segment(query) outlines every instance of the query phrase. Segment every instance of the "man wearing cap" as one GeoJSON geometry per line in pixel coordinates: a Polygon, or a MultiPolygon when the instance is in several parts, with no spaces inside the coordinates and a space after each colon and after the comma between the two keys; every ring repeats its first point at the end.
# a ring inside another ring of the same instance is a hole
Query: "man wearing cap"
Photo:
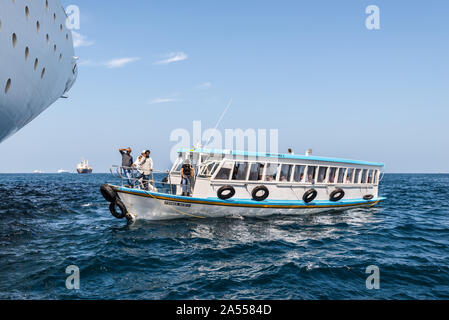
{"type": "MultiPolygon", "coordinates": [[[[136,177],[137,180],[142,179],[144,188],[148,190],[150,186],[148,182],[149,178],[153,171],[153,161],[150,156],[150,150],[143,150],[141,155],[140,155],[136,161],[132,166],[137,168],[138,173],[136,177]]],[[[152,186],[151,187],[153,190],[152,186]]]]}
{"type": "Polygon", "coordinates": [[[190,159],[186,159],[181,169],[181,178],[182,192],[182,196],[187,196],[187,197],[191,196],[192,188],[192,181],[195,174],[194,169],[191,165],[190,159]]]}

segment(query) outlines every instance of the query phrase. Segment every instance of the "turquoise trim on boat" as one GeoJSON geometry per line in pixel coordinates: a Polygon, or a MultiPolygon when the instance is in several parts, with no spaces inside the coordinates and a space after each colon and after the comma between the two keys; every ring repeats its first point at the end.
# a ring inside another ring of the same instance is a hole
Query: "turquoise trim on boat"
{"type": "Polygon", "coordinates": [[[371,166],[382,167],[386,165],[382,163],[345,159],[313,156],[297,155],[291,154],[269,153],[250,152],[244,151],[227,150],[215,149],[179,149],[177,153],[181,152],[208,153],[239,156],[258,157],[277,158],[284,159],[307,160],[328,162],[339,163],[351,164],[371,166]]]}
{"type": "Polygon", "coordinates": [[[216,205],[247,206],[274,207],[305,207],[309,208],[318,207],[334,207],[351,206],[363,204],[374,204],[386,200],[386,197],[380,197],[369,200],[359,199],[355,199],[341,200],[337,202],[334,202],[326,200],[321,200],[313,201],[308,204],[301,200],[271,200],[257,201],[250,199],[235,199],[223,200],[216,197],[201,198],[187,197],[143,190],[139,189],[134,189],[123,187],[117,187],[118,191],[121,192],[144,196],[148,197],[152,197],[163,200],[168,200],[179,201],[189,203],[194,203],[216,205]]]}

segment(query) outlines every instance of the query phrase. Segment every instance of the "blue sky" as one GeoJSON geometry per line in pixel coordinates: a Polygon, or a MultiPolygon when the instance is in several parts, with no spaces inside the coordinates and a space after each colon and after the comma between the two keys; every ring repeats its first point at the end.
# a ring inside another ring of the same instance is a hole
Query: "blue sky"
{"type": "Polygon", "coordinates": [[[0,172],[30,172],[37,169],[52,173],[61,168],[73,170],[82,157],[88,158],[96,172],[106,172],[110,165],[120,163],[117,147],[131,146],[136,152],[150,147],[157,170],[169,167],[169,153],[175,142],[169,141],[170,133],[177,128],[192,130],[192,121],[201,119],[203,128],[212,128],[231,97],[233,102],[219,128],[279,129],[279,151],[292,147],[298,154],[311,147],[316,155],[342,157],[386,163],[386,172],[449,172],[449,19],[449,1],[425,1],[223,1],[111,1],[63,0],[63,5],[77,4],[81,11],[81,46],[76,47],[76,55],[80,57],[79,76],[67,99],[58,101],[21,131],[0,145],[0,172]],[[368,30],[365,26],[365,7],[376,4],[380,9],[380,30],[368,30]]]}

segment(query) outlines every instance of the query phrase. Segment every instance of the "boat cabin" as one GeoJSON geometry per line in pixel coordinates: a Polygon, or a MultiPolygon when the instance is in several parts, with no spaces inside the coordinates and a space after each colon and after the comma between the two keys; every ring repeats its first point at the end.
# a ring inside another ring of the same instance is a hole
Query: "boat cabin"
{"type": "Polygon", "coordinates": [[[176,194],[181,195],[181,179],[180,170],[186,159],[190,159],[191,163],[195,170],[195,174],[191,196],[197,198],[243,199],[260,201],[265,200],[306,200],[307,193],[314,192],[313,200],[333,201],[361,199],[369,200],[378,197],[378,187],[385,164],[353,160],[321,157],[309,155],[279,154],[249,152],[226,150],[200,149],[182,149],[178,151],[179,156],[170,171],[169,175],[170,183],[176,185],[176,194]],[[260,198],[254,193],[264,189],[269,192],[262,192],[267,196],[260,198]],[[228,197],[225,189],[232,189],[232,197],[228,197]],[[338,190],[337,200],[333,197],[338,190]]]}

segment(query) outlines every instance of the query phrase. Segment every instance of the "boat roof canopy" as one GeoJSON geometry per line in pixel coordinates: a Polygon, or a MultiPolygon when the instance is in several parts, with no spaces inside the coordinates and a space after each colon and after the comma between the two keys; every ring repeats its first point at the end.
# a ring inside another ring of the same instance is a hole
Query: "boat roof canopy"
{"type": "Polygon", "coordinates": [[[253,152],[243,151],[230,150],[216,149],[198,149],[194,148],[190,149],[187,148],[183,149],[179,149],[177,153],[190,153],[213,154],[217,154],[237,156],[259,157],[289,159],[306,160],[332,162],[360,165],[383,167],[385,166],[383,163],[371,162],[338,158],[321,157],[309,155],[310,156],[302,155],[289,154],[273,153],[253,152]]]}

